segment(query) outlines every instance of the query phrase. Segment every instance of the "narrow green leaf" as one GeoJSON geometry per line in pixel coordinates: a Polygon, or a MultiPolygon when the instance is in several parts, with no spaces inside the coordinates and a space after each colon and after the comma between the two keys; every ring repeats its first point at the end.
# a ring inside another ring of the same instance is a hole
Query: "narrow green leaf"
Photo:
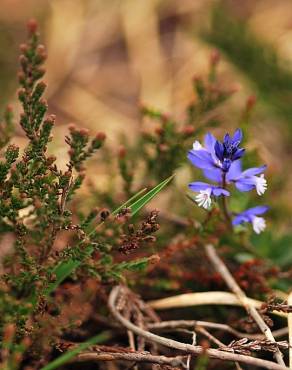
{"type": "MultiPolygon", "coordinates": [[[[112,214],[115,215],[123,208],[127,207],[131,208],[132,216],[136,214],[162,190],[172,179],[175,176],[173,175],[163,181],[151,190],[137,200],[136,199],[147,189],[143,189],[136,194],[126,202],[122,205],[113,211],[112,214]]],[[[63,281],[66,278],[81,264],[81,261],[71,259],[67,261],[61,263],[54,269],[53,273],[55,274],[56,278],[55,282],[50,283],[45,293],[47,295],[51,294],[63,281]]],[[[89,256],[93,251],[93,247],[89,246],[87,251],[89,256]]],[[[87,235],[91,235],[95,230],[94,230],[87,235]]]]}
{"type": "Polygon", "coordinates": [[[102,343],[109,339],[111,337],[110,336],[109,332],[104,332],[100,334],[91,338],[87,341],[81,344],[77,347],[63,354],[42,368],[40,369],[43,370],[53,370],[63,365],[90,346],[96,344],[102,343]]]}
{"type": "Polygon", "coordinates": [[[174,175],[170,176],[170,177],[163,181],[139,199],[133,203],[129,206],[131,208],[132,216],[139,212],[141,208],[142,208],[154,198],[169,182],[173,179],[174,175]]]}
{"type": "Polygon", "coordinates": [[[129,199],[123,204],[113,211],[112,214],[114,215],[118,214],[118,212],[124,208],[125,208],[135,200],[148,189],[146,188],[144,188],[129,199]]]}
{"type": "Polygon", "coordinates": [[[70,275],[80,264],[80,261],[74,260],[70,259],[72,260],[65,261],[61,263],[54,269],[53,273],[56,277],[55,281],[49,284],[49,285],[46,291],[45,290],[45,295],[49,295],[51,293],[62,283],[64,279],[70,275]]]}

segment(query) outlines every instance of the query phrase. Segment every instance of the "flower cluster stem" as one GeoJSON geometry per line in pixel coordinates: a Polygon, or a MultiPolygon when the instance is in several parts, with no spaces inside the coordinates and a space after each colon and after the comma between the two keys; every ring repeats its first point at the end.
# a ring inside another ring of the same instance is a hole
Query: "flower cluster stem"
{"type": "MultiPolygon", "coordinates": [[[[228,206],[227,197],[223,196],[222,199],[222,203],[223,213],[230,229],[232,229],[232,222],[231,215],[228,209],[228,206]]],[[[223,173],[222,178],[222,188],[225,189],[227,188],[226,179],[226,173],[223,173]]]]}

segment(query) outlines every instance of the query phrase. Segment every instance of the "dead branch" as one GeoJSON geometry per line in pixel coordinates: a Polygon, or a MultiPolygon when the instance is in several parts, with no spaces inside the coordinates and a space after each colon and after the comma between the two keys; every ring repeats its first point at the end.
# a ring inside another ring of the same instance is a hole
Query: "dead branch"
{"type": "Polygon", "coordinates": [[[85,352],[78,355],[74,360],[74,362],[78,362],[97,361],[95,362],[104,361],[121,361],[140,362],[167,365],[174,367],[180,366],[185,367],[184,363],[187,357],[188,356],[178,356],[174,357],[158,356],[152,355],[147,352],[131,352],[127,353],[107,352],[85,352]]]}
{"type": "MultiPolygon", "coordinates": [[[[251,334],[238,331],[226,324],[217,323],[195,320],[173,320],[169,321],[164,321],[156,323],[149,323],[147,326],[148,329],[153,330],[164,330],[194,327],[199,326],[212,329],[222,330],[230,333],[239,338],[247,338],[253,340],[261,340],[265,338],[264,334],[251,334]]],[[[274,338],[283,336],[288,334],[288,328],[282,328],[272,332],[274,337],[274,338]]]]}
{"type": "Polygon", "coordinates": [[[133,331],[137,335],[144,337],[147,342],[155,343],[190,354],[199,355],[205,353],[211,358],[219,359],[225,361],[239,362],[272,370],[289,370],[286,366],[279,365],[270,361],[260,359],[249,356],[226,352],[215,349],[208,349],[206,350],[200,346],[196,346],[160,336],[140,328],[124,318],[116,308],[116,303],[121,293],[125,293],[125,287],[120,286],[116,286],[111,291],[108,304],[111,312],[117,321],[118,321],[127,329],[133,331]]]}
{"type": "MultiPolygon", "coordinates": [[[[218,271],[229,288],[238,298],[242,303],[244,307],[248,313],[254,320],[257,324],[260,329],[264,334],[269,341],[276,343],[275,339],[270,329],[266,324],[263,319],[254,306],[250,305],[246,295],[239,286],[223,262],[219,257],[213,245],[210,244],[205,246],[205,250],[207,255],[209,259],[212,263],[215,269],[218,271]]],[[[281,366],[285,366],[285,365],[281,351],[280,351],[278,347],[275,353],[275,357],[277,361],[281,366]]]]}

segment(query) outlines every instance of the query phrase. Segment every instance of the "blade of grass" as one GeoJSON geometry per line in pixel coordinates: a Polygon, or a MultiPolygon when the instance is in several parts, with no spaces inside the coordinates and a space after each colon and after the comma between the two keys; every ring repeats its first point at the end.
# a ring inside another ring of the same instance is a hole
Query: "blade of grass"
{"type": "Polygon", "coordinates": [[[53,370],[58,368],[74,358],[77,355],[83,351],[90,346],[96,344],[102,343],[109,339],[110,337],[110,333],[108,332],[101,332],[103,333],[97,335],[93,337],[81,344],[77,347],[73,349],[68,351],[48,364],[39,370],[53,370]]]}
{"type": "Polygon", "coordinates": [[[173,178],[174,176],[174,174],[171,176],[163,181],[135,202],[134,203],[130,205],[131,211],[132,216],[138,213],[140,210],[142,208],[154,198],[173,178]]]}
{"type": "Polygon", "coordinates": [[[135,200],[148,189],[146,188],[144,188],[129,199],[123,204],[116,209],[112,212],[112,215],[117,215],[119,211],[123,209],[124,208],[125,208],[135,200]]]}
{"type": "MultiPolygon", "coordinates": [[[[133,217],[136,214],[162,190],[172,179],[175,176],[173,175],[163,181],[144,195],[133,203],[131,202],[134,200],[146,190],[144,189],[139,192],[121,206],[114,210],[111,214],[115,215],[123,208],[127,207],[131,208],[131,213],[133,217]]],[[[55,281],[49,284],[48,288],[45,292],[45,296],[51,294],[62,282],[66,278],[81,264],[81,261],[70,259],[69,261],[63,262],[56,267],[53,273],[56,277],[55,281]]],[[[87,251],[89,256],[93,251],[93,247],[89,246],[87,251]]],[[[96,228],[87,235],[90,236],[96,229],[96,228]]]]}

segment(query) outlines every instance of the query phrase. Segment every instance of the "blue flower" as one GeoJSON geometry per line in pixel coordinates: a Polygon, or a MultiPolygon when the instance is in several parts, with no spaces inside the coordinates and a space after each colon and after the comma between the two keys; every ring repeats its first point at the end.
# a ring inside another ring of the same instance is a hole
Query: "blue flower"
{"type": "Polygon", "coordinates": [[[232,137],[227,133],[224,138],[223,143],[217,140],[214,147],[215,153],[221,164],[222,170],[227,173],[232,163],[233,162],[239,159],[244,155],[245,149],[239,147],[243,137],[241,129],[237,129],[232,137]]]}
{"type": "Polygon", "coordinates": [[[189,188],[193,191],[195,192],[199,192],[199,194],[195,197],[195,201],[197,202],[199,206],[205,208],[205,209],[209,209],[211,205],[212,199],[211,201],[211,196],[215,196],[216,197],[221,195],[225,196],[229,196],[230,195],[229,191],[218,186],[202,182],[194,182],[189,184],[189,188]]]}
{"type": "Polygon", "coordinates": [[[262,232],[265,228],[266,227],[266,223],[264,218],[258,216],[263,214],[270,208],[267,206],[257,206],[252,208],[251,208],[244,211],[235,216],[232,221],[233,225],[238,225],[244,223],[251,223],[253,227],[253,230],[258,234],[262,232]]]}
{"type": "Polygon", "coordinates": [[[218,173],[227,172],[233,162],[237,160],[243,156],[245,149],[239,148],[239,146],[242,140],[242,131],[239,129],[237,129],[232,137],[228,134],[226,134],[222,143],[215,138],[212,134],[208,133],[205,137],[204,146],[203,146],[197,141],[193,144],[193,149],[188,152],[188,158],[192,163],[195,167],[205,170],[212,170],[218,173]]]}
{"type": "MultiPolygon", "coordinates": [[[[234,184],[237,189],[242,192],[250,191],[256,189],[258,195],[263,195],[267,188],[267,182],[263,173],[267,166],[254,167],[243,171],[241,158],[246,150],[240,147],[242,136],[242,131],[238,128],[232,136],[226,134],[222,142],[218,141],[210,132],[205,136],[204,145],[197,141],[194,142],[193,149],[188,152],[188,158],[194,166],[202,170],[204,176],[214,184],[202,182],[194,182],[188,185],[192,191],[200,193],[194,198],[199,206],[208,209],[211,205],[212,201],[212,197],[229,196],[230,192],[225,188],[229,185],[234,184]]],[[[256,216],[267,211],[267,206],[252,208],[236,216],[233,221],[234,225],[244,222],[251,222],[256,233],[260,233],[265,227],[265,220],[261,217],[256,216]]]]}

